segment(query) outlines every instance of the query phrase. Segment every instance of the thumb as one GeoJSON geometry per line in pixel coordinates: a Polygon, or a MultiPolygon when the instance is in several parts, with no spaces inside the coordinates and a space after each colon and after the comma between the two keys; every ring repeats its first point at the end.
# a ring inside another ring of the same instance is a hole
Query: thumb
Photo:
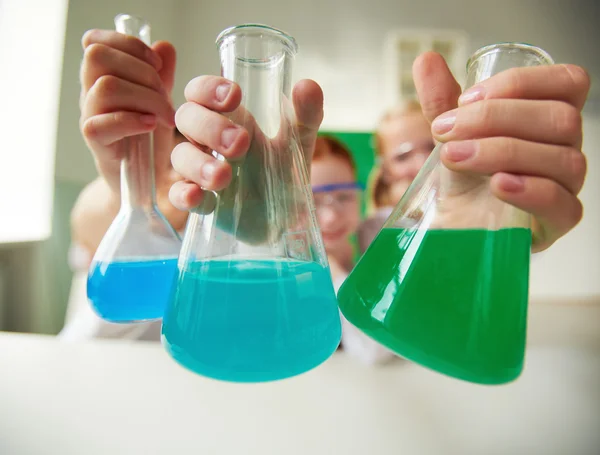
{"type": "Polygon", "coordinates": [[[300,142],[309,167],[311,162],[318,131],[323,119],[323,93],[321,87],[315,82],[311,80],[302,80],[295,85],[292,96],[298,128],[300,142]]]}
{"type": "MultiPolygon", "coordinates": [[[[169,172],[170,168],[170,154],[174,144],[174,128],[159,123],[154,133],[154,145],[157,175],[157,179],[161,176],[163,172],[169,172]]],[[[170,103],[172,104],[172,92],[175,78],[176,56],[176,51],[173,45],[166,41],[157,41],[152,45],[152,49],[159,55],[162,61],[162,66],[159,73],[164,88],[169,98],[170,103]]]]}
{"type": "Polygon", "coordinates": [[[444,59],[440,54],[433,52],[426,52],[417,58],[413,65],[413,77],[419,100],[424,114],[426,118],[430,123],[438,116],[458,106],[458,98],[461,92],[461,88],[454,78],[444,59]]]}

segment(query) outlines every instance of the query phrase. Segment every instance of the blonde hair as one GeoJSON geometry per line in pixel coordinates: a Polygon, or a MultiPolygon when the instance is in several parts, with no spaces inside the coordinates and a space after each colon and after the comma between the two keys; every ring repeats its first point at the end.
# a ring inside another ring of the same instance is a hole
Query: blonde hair
{"type": "Polygon", "coordinates": [[[381,116],[374,134],[374,147],[376,158],[376,163],[369,175],[367,186],[367,214],[370,215],[380,208],[390,204],[390,198],[389,194],[390,186],[385,180],[380,158],[382,154],[382,143],[381,132],[384,127],[392,121],[416,113],[422,114],[422,108],[420,104],[417,100],[408,100],[396,107],[389,109],[381,116]]]}
{"type": "Polygon", "coordinates": [[[415,100],[408,100],[400,105],[386,111],[380,119],[377,127],[375,131],[374,140],[375,151],[378,156],[382,154],[382,149],[381,130],[392,121],[411,114],[418,113],[422,113],[422,108],[419,102],[415,100]]]}

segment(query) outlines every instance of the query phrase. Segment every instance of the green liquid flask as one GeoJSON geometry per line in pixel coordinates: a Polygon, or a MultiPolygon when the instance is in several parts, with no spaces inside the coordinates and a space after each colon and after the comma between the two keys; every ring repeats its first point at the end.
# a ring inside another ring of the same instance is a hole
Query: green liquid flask
{"type": "MultiPolygon", "coordinates": [[[[498,199],[490,192],[488,176],[467,176],[448,170],[440,161],[440,145],[438,145],[338,293],[340,309],[347,319],[366,334],[401,356],[441,373],[470,382],[485,384],[502,384],[516,379],[522,371],[525,351],[531,236],[529,215],[498,199]]],[[[552,58],[540,48],[516,43],[504,43],[481,48],[471,57],[467,66],[467,88],[509,68],[552,64],[552,58]]]]}

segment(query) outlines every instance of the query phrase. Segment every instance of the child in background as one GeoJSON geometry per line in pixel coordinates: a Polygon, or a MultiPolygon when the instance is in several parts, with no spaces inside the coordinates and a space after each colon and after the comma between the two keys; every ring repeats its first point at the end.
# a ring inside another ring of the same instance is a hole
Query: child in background
{"type": "MultiPolygon", "coordinates": [[[[315,202],[317,219],[321,232],[331,271],[334,286],[337,291],[354,266],[354,250],[350,239],[356,232],[360,223],[360,186],[357,182],[355,164],[350,152],[342,143],[329,136],[321,136],[317,138],[311,168],[311,183],[315,202]]],[[[342,348],[349,354],[368,364],[381,363],[396,356],[391,352],[359,331],[342,317],[342,348]]]]}
{"type": "Polygon", "coordinates": [[[369,188],[369,200],[367,206],[367,218],[358,229],[358,240],[360,252],[364,253],[410,185],[431,153],[435,145],[432,137],[429,123],[424,115],[420,104],[415,101],[409,101],[403,105],[386,112],[381,119],[374,135],[375,143],[375,148],[378,164],[372,171],[369,188]]]}

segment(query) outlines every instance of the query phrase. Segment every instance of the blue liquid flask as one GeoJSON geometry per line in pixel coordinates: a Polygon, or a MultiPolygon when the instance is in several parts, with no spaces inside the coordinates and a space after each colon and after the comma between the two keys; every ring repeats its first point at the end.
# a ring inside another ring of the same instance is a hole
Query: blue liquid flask
{"type": "MultiPolygon", "coordinates": [[[[90,266],[87,285],[87,296],[95,312],[105,320],[116,323],[127,323],[162,319],[177,269],[177,258],[181,244],[180,238],[157,207],[155,191],[153,145],[152,132],[127,138],[122,141],[123,157],[121,164],[121,203],[120,210],[101,242],[90,266]]],[[[121,33],[137,37],[147,45],[151,45],[149,24],[142,19],[122,13],[115,18],[116,30],[121,33]]]]}
{"type": "Polygon", "coordinates": [[[223,76],[239,84],[243,93],[241,105],[230,116],[231,120],[247,128],[251,136],[250,150],[242,160],[232,163],[233,177],[231,184],[219,193],[206,193],[201,207],[189,216],[179,261],[177,285],[163,320],[163,344],[171,356],[183,366],[199,374],[216,379],[237,382],[261,382],[283,379],[306,372],[328,359],[337,348],[341,337],[340,316],[320,232],[317,227],[307,170],[297,133],[291,99],[290,66],[297,48],[294,40],[282,32],[266,26],[249,24],[227,29],[217,38],[223,76]]]}

